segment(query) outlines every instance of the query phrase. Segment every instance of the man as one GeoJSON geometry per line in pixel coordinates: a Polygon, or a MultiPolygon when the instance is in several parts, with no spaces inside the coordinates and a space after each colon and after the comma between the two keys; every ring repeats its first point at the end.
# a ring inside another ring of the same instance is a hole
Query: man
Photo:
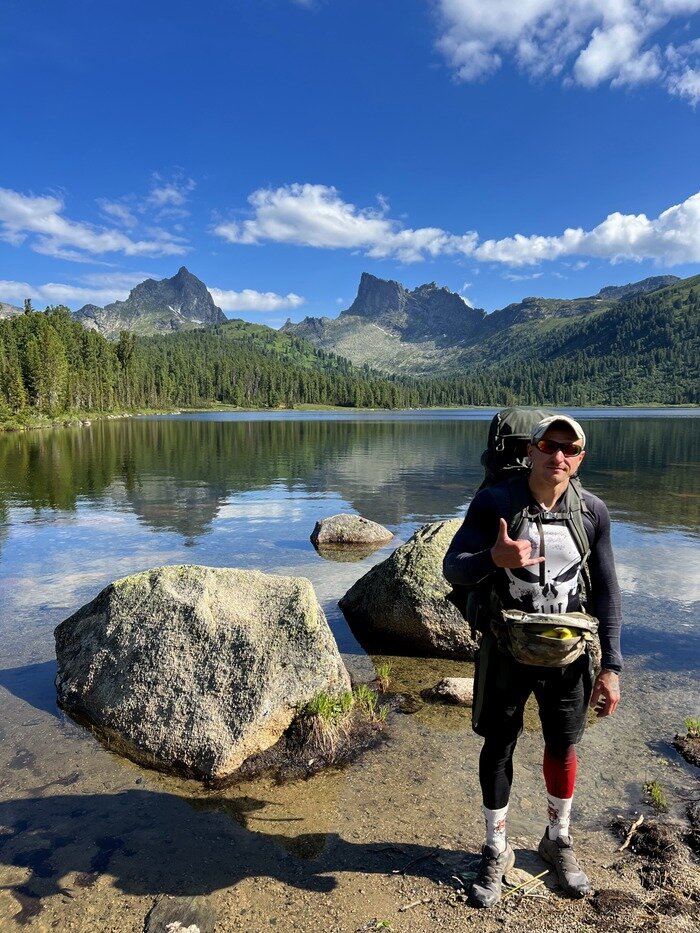
{"type": "Polygon", "coordinates": [[[519,479],[501,482],[477,492],[444,560],[444,574],[451,583],[493,593],[498,607],[542,613],[556,613],[580,611],[580,577],[589,582],[585,611],[598,618],[603,667],[593,683],[592,664],[588,652],[565,667],[543,667],[520,663],[499,647],[492,631],[484,634],[477,659],[473,727],[485,739],[478,764],[487,832],[479,871],[469,897],[473,906],[490,907],[500,900],[503,877],[515,862],[506,834],[506,819],[513,774],[512,756],[523,725],[523,710],[529,694],[536,694],[545,742],[543,766],[549,822],[537,851],[555,870],[562,888],[569,896],[582,897],[591,891],[589,882],[575,857],[569,827],[577,766],[576,745],[583,733],[589,701],[599,717],[611,715],[619,703],[620,641],[620,599],[610,540],[610,518],[604,503],[572,481],[585,457],[585,434],[577,420],[560,414],[542,419],[534,428],[528,450],[530,473],[519,479]],[[585,563],[572,531],[572,507],[579,507],[589,550],[585,563]],[[521,495],[530,504],[519,529],[511,539],[509,530],[518,483],[521,495]]]}

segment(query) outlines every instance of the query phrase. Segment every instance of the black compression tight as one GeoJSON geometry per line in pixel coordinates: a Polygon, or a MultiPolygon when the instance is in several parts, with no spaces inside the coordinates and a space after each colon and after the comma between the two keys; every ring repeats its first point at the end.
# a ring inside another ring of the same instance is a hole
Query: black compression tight
{"type": "MultiPolygon", "coordinates": [[[[479,766],[479,776],[484,806],[490,809],[500,809],[508,804],[513,778],[513,755],[518,738],[507,742],[494,737],[486,738],[480,755],[479,766]]],[[[561,776],[554,792],[563,787],[562,781],[567,782],[566,791],[562,790],[556,795],[568,797],[572,795],[576,772],[576,758],[573,744],[564,741],[546,743],[545,761],[548,766],[550,775],[556,773],[558,778],[562,771],[568,776],[561,776]]]]}
{"type": "Polygon", "coordinates": [[[479,776],[484,806],[490,809],[499,809],[506,806],[508,802],[513,778],[513,754],[516,746],[517,738],[508,743],[504,743],[501,739],[486,738],[480,754],[479,767],[479,776]]]}

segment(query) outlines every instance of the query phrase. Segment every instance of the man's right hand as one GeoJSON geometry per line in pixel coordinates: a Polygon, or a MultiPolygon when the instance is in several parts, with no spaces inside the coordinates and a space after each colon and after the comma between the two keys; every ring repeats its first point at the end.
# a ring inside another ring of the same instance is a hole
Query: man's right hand
{"type": "Polygon", "coordinates": [[[535,565],[543,562],[545,557],[531,558],[532,545],[528,541],[511,539],[508,534],[508,523],[501,517],[497,541],[491,549],[491,555],[495,565],[500,568],[513,569],[535,565]]]}

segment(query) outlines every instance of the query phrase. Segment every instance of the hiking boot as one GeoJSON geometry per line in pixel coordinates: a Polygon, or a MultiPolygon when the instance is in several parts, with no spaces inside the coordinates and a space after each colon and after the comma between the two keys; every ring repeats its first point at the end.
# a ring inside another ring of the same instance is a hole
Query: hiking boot
{"type": "Polygon", "coordinates": [[[546,829],[544,835],[538,846],[538,852],[541,858],[555,869],[560,884],[566,894],[572,897],[582,897],[592,892],[589,880],[583,871],[574,853],[572,840],[570,836],[560,836],[553,841],[549,837],[546,829]]]}
{"type": "Polygon", "coordinates": [[[500,853],[495,846],[485,844],[482,849],[482,857],[477,877],[470,890],[470,903],[475,907],[491,907],[500,901],[502,885],[505,874],[514,866],[515,856],[511,846],[507,843],[504,852],[500,853]]]}

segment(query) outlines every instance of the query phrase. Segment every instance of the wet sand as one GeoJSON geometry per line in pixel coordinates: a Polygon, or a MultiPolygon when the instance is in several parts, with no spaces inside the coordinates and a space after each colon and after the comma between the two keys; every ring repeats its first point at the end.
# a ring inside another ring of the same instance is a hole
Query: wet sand
{"type": "MultiPolygon", "coordinates": [[[[477,772],[480,741],[470,730],[468,709],[417,702],[414,714],[392,713],[387,741],[347,768],[281,786],[266,778],[217,791],[142,769],[112,754],[52,706],[51,664],[45,664],[46,690],[30,703],[22,697],[21,677],[3,676],[9,699],[2,744],[2,785],[0,795],[0,929],[9,930],[142,931],[150,910],[163,898],[197,898],[217,915],[215,930],[348,931],[381,929],[384,920],[396,931],[495,929],[585,930],[597,916],[595,898],[579,903],[562,898],[549,878],[533,898],[514,895],[492,911],[475,911],[462,900],[476,866],[482,838],[477,772]]],[[[655,894],[641,888],[632,853],[618,853],[620,842],[605,826],[614,815],[644,810],[641,787],[651,777],[660,780],[671,802],[673,818],[681,818],[686,797],[698,791],[697,774],[666,742],[664,719],[673,720],[686,701],[683,677],[666,677],[665,713],[651,715],[641,698],[652,696],[644,671],[631,664],[626,701],[617,716],[591,725],[581,745],[574,828],[577,850],[597,890],[630,892],[641,904],[627,914],[656,922],[655,929],[683,931],[684,917],[652,915],[644,905],[655,894]]],[[[535,851],[546,821],[541,772],[542,741],[538,731],[527,731],[519,741],[509,831],[516,853],[514,884],[545,869],[535,851]]],[[[470,674],[470,665],[446,661],[392,658],[394,686],[415,696],[444,676],[470,674]]],[[[347,663],[366,673],[368,658],[349,658],[347,663]]]]}

